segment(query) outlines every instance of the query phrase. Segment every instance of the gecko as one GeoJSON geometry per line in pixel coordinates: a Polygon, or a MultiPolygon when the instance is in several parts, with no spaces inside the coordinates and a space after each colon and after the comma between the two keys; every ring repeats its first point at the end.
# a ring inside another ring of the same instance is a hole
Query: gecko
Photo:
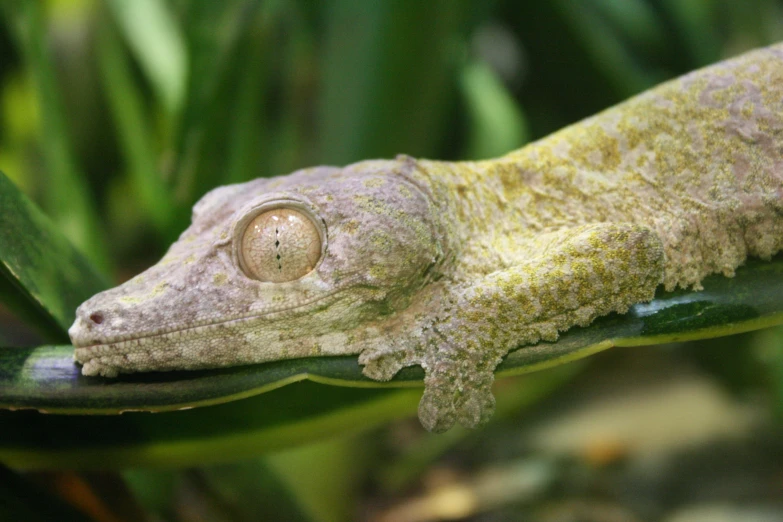
{"type": "Polygon", "coordinates": [[[679,287],[699,290],[704,277],[717,272],[729,277],[750,256],[768,259],[783,248],[783,44],[777,44],[689,73],[495,160],[452,162],[418,159],[403,155],[391,160],[369,160],[342,167],[318,166],[286,175],[215,188],[194,205],[191,224],[156,265],[117,287],[95,295],[80,306],[69,333],[84,376],[116,377],[119,373],[212,368],[316,356],[357,355],[365,375],[378,381],[390,380],[403,366],[420,365],[426,374],[418,414],[425,429],[441,432],[456,424],[478,427],[492,415],[494,369],[509,351],[540,341],[556,341],[560,332],[651,299],[661,284],[667,292],[679,287]]]}

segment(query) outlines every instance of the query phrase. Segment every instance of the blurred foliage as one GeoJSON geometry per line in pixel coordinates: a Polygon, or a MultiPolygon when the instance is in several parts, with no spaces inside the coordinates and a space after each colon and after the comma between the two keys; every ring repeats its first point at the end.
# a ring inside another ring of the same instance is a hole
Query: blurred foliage
{"type": "Polygon", "coordinates": [[[772,0],[733,2],[729,0],[555,0],[551,2],[419,0],[378,1],[234,0],[215,2],[148,0],[9,0],[2,2],[3,29],[0,33],[0,166],[100,268],[121,279],[154,261],[187,224],[191,205],[211,187],[286,172],[312,164],[340,164],[401,153],[446,159],[492,157],[593,113],[666,78],[783,37],[780,2],[772,0]]]}
{"type": "MultiPolygon", "coordinates": [[[[492,157],[594,113],[660,81],[745,50],[783,39],[783,3],[778,0],[394,0],[223,0],[0,0],[0,167],[103,274],[118,283],[155,262],[188,223],[191,205],[206,191],[218,185],[280,174],[313,164],[349,162],[400,153],[444,159],[466,159],[492,157]]],[[[152,520],[256,520],[258,512],[273,512],[279,520],[339,521],[360,516],[353,503],[369,476],[386,477],[401,491],[447,450],[470,438],[458,430],[441,439],[406,435],[404,426],[391,434],[409,443],[401,460],[381,471],[377,456],[385,451],[378,437],[350,438],[238,464],[169,472],[140,469],[109,475],[64,473],[19,475],[0,467],[0,507],[0,519],[57,520],[138,520],[142,511],[152,520]]],[[[783,336],[777,331],[725,341],[686,353],[737,394],[769,396],[774,409],[783,410],[783,336]]],[[[6,307],[0,309],[0,343],[11,346],[62,338],[71,304],[83,289],[44,287],[40,291],[61,293],[62,309],[37,308],[10,298],[14,291],[0,288],[6,307]]],[[[31,277],[54,277],[72,265],[73,254],[65,245],[51,255],[51,271],[17,259],[31,277]]],[[[511,396],[540,397],[546,387],[536,380],[514,379],[504,387],[511,396]]],[[[17,224],[3,220],[2,234],[7,238],[17,224]]],[[[32,220],[45,222],[34,210],[32,220]]]]}

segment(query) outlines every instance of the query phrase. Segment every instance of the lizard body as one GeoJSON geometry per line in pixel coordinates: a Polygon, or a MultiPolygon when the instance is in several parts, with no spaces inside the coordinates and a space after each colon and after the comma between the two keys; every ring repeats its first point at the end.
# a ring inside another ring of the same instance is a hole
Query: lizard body
{"type": "Polygon", "coordinates": [[[418,413],[426,429],[444,431],[457,421],[469,427],[483,423],[493,411],[492,372],[505,354],[520,345],[557,338],[558,332],[653,298],[657,286],[699,288],[703,277],[716,272],[729,276],[749,256],[768,258],[783,248],[783,43],[685,75],[498,159],[475,162],[444,162],[406,158],[360,162],[343,168],[317,167],[278,177],[213,189],[194,207],[193,222],[158,264],[115,289],[98,294],[80,306],[70,334],[85,375],[115,376],[121,372],[206,368],[310,356],[357,354],[367,376],[387,381],[402,367],[419,363],[425,370],[425,391],[418,413]]]}

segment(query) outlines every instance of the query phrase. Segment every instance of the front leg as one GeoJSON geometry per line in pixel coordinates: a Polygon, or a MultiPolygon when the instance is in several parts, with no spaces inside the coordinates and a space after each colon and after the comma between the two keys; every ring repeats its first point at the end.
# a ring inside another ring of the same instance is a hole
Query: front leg
{"type": "Polygon", "coordinates": [[[519,346],[543,340],[555,341],[559,332],[576,325],[585,326],[597,317],[612,312],[624,313],[632,304],[652,300],[656,288],[663,280],[665,258],[660,238],[648,228],[634,225],[603,223],[578,227],[540,236],[524,245],[530,253],[527,260],[504,270],[492,273],[475,282],[448,289],[430,314],[419,313],[408,333],[381,349],[363,352],[360,358],[365,374],[373,378],[385,380],[390,378],[402,367],[419,363],[425,370],[425,391],[419,407],[419,417],[425,428],[431,431],[446,431],[457,421],[468,428],[478,426],[490,417],[494,408],[494,400],[491,391],[495,368],[509,351],[519,346]]]}

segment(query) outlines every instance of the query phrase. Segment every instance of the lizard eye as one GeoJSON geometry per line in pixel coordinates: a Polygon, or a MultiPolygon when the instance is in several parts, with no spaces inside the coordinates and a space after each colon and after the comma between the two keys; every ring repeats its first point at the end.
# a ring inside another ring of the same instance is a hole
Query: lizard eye
{"type": "Polygon", "coordinates": [[[247,276],[257,280],[276,283],[292,281],[301,278],[313,270],[321,256],[321,238],[318,230],[312,220],[302,212],[288,208],[275,208],[261,213],[249,222],[242,235],[239,250],[240,265],[247,276]]]}

